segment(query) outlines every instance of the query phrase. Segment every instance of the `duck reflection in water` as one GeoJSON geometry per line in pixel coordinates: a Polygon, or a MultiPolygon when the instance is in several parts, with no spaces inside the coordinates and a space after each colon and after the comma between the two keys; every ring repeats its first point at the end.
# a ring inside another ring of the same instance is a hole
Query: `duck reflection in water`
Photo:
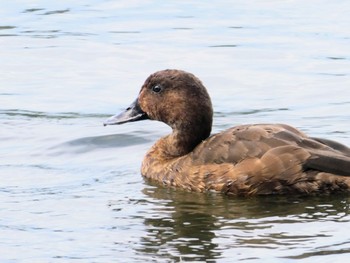
{"type": "Polygon", "coordinates": [[[300,131],[290,126],[283,124],[258,124],[237,126],[211,136],[212,121],[213,113],[211,101],[206,89],[198,78],[192,74],[179,70],[163,70],[153,74],[145,81],[135,102],[122,113],[108,119],[104,125],[119,124],[148,119],[161,121],[169,125],[172,129],[172,133],[158,140],[148,152],[143,160],[141,172],[144,177],[170,187],[175,187],[197,192],[218,191],[229,195],[242,196],[280,194],[300,194],[309,195],[342,192],[350,193],[350,149],[346,146],[330,140],[309,137],[300,131]]]}
{"type": "MultiPolygon", "coordinates": [[[[227,251],[239,257],[239,252],[261,248],[260,253],[275,253],[276,246],[283,249],[283,255],[296,257],[298,252],[302,252],[305,245],[310,246],[309,241],[322,238],[319,229],[310,230],[300,235],[300,224],[305,224],[309,227],[314,226],[325,225],[338,222],[344,224],[349,214],[349,199],[341,195],[308,197],[283,195],[272,198],[259,196],[248,198],[235,198],[215,193],[206,194],[189,192],[181,190],[157,187],[151,180],[143,190],[144,197],[139,205],[145,205],[145,212],[141,215],[139,210],[134,216],[130,214],[130,220],[142,218],[145,228],[145,233],[134,248],[135,253],[143,256],[148,255],[153,258],[156,254],[159,261],[173,262],[186,261],[207,262],[211,260],[215,261],[225,256],[227,251]]],[[[116,202],[110,206],[114,212],[118,213],[125,208],[125,203],[116,202]]],[[[321,256],[324,251],[317,249],[311,253],[321,256]]],[[[258,254],[251,254],[252,258],[260,258],[258,254]]],[[[245,251],[240,257],[246,259],[245,251]]],[[[327,240],[327,234],[323,237],[327,240]]]]}

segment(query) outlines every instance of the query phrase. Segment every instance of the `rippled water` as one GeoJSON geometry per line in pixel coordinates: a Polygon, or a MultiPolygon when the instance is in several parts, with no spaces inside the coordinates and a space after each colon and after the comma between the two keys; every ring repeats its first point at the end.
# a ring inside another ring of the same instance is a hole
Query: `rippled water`
{"type": "Polygon", "coordinates": [[[89,1],[7,1],[0,10],[0,141],[0,253],[0,262],[170,262],[174,261],[243,262],[345,262],[350,256],[349,196],[311,197],[269,197],[244,199],[212,194],[186,193],[149,184],[140,177],[139,169],[144,153],[156,139],[170,131],[164,124],[148,121],[103,128],[102,123],[106,118],[128,106],[136,96],[143,81],[151,72],[166,68],[179,68],[192,72],[202,79],[212,97],[215,110],[214,132],[242,123],[267,122],[289,123],[314,136],[329,138],[350,145],[350,4],[346,1],[187,1],[89,1]]]}

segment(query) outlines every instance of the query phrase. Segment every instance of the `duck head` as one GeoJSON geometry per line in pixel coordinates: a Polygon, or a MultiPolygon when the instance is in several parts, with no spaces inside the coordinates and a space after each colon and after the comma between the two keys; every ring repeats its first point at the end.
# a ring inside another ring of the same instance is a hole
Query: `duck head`
{"type": "Polygon", "coordinates": [[[137,98],[125,111],[106,120],[104,125],[111,125],[148,119],[161,121],[170,126],[173,130],[173,134],[180,136],[187,140],[187,143],[191,144],[191,148],[210,135],[212,123],[213,113],[211,101],[206,89],[198,78],[192,74],[181,70],[163,70],[150,75],[146,80],[141,89],[137,98]]]}

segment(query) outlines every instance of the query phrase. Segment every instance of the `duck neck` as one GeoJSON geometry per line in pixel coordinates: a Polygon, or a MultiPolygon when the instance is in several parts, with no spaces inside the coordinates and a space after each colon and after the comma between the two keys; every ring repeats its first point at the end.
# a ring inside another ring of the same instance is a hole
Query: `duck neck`
{"type": "Polygon", "coordinates": [[[172,133],[164,138],[165,142],[163,145],[164,147],[164,154],[169,158],[174,158],[182,156],[187,154],[192,151],[195,147],[209,136],[211,131],[211,127],[206,128],[199,126],[193,128],[193,127],[181,129],[173,129],[172,133]]]}
{"type": "Polygon", "coordinates": [[[148,152],[145,157],[143,161],[141,171],[142,175],[149,178],[153,178],[159,180],[167,174],[169,170],[163,168],[169,167],[165,163],[171,163],[181,156],[185,156],[189,153],[192,152],[195,147],[209,136],[211,131],[211,122],[206,122],[210,125],[204,127],[200,125],[196,125],[193,129],[174,129],[173,127],[173,132],[169,135],[162,138],[158,140],[148,152]]]}

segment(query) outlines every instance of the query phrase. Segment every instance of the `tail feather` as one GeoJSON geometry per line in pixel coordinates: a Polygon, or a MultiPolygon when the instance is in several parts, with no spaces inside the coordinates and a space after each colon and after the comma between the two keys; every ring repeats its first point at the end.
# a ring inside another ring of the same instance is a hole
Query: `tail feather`
{"type": "Polygon", "coordinates": [[[314,151],[316,152],[311,152],[311,157],[307,159],[304,165],[304,168],[338,175],[346,176],[350,176],[350,157],[339,155],[334,154],[327,152],[327,153],[320,151],[314,151]]]}

